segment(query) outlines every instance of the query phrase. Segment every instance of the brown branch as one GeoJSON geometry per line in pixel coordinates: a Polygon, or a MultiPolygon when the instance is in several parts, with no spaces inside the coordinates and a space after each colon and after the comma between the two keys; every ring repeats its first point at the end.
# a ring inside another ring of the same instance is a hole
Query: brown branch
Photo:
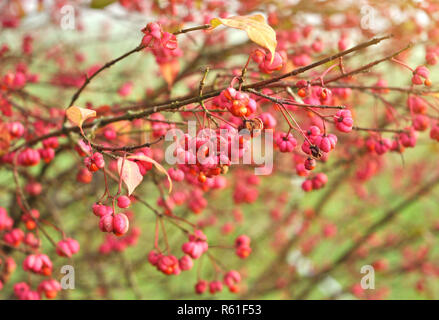
{"type": "Polygon", "coordinates": [[[90,142],[91,146],[97,150],[100,151],[122,152],[130,152],[134,150],[139,149],[146,147],[150,147],[150,146],[158,143],[164,139],[163,135],[156,140],[152,142],[146,143],[139,145],[132,146],[116,147],[108,147],[90,142]]]}
{"type": "MultiPolygon", "coordinates": [[[[103,118],[84,124],[83,129],[96,126],[101,127],[114,122],[143,118],[154,113],[170,110],[175,110],[186,105],[199,102],[219,95],[223,89],[208,92],[200,96],[191,96],[164,102],[139,112],[128,112],[123,115],[111,118],[103,118]]],[[[289,76],[293,73],[298,74],[337,58],[354,51],[362,49],[366,47],[377,43],[390,37],[388,35],[387,37],[377,38],[351,48],[340,53],[321,60],[302,68],[296,69],[285,75],[271,79],[269,79],[269,83],[273,83],[289,76]]],[[[31,146],[49,137],[58,136],[72,132],[79,132],[80,128],[76,127],[63,128],[53,132],[33,139],[13,149],[12,151],[16,151],[25,146],[31,146]]],[[[410,47],[410,45],[391,55],[368,64],[345,74],[326,81],[328,83],[336,81],[344,77],[350,76],[364,71],[399,54],[410,47]]],[[[267,80],[241,87],[244,90],[261,87],[267,84],[267,80]]]]}
{"type": "MultiPolygon", "coordinates": [[[[112,60],[106,63],[94,73],[90,77],[86,77],[86,79],[82,86],[76,91],[72,97],[69,107],[73,106],[73,105],[87,85],[91,82],[92,79],[96,77],[99,73],[131,55],[142,50],[147,47],[141,43],[140,45],[131,50],[112,60]]],[[[203,25],[180,30],[173,33],[175,35],[187,33],[192,31],[208,29],[211,25],[203,25]]]]}

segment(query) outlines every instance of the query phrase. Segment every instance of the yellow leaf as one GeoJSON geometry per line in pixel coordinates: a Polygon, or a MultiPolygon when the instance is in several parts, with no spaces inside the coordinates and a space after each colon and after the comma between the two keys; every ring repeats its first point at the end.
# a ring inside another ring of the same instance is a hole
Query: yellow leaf
{"type": "Polygon", "coordinates": [[[179,62],[178,60],[173,60],[173,61],[160,64],[160,70],[163,77],[168,85],[168,87],[172,85],[179,72],[180,67],[179,62]]]}
{"type": "Polygon", "coordinates": [[[251,16],[236,16],[228,18],[215,18],[210,21],[211,29],[213,29],[222,24],[229,27],[244,30],[252,41],[263,47],[267,49],[271,52],[272,57],[271,62],[272,63],[274,59],[275,51],[277,45],[276,34],[274,30],[269,26],[263,15],[258,14],[251,16]]]}
{"type": "Polygon", "coordinates": [[[133,156],[128,156],[127,159],[142,161],[149,162],[153,163],[153,164],[159,172],[160,172],[166,175],[169,183],[169,193],[171,193],[172,189],[172,181],[170,177],[165,168],[156,161],[153,159],[145,155],[131,155],[133,156]]]}
{"type": "Polygon", "coordinates": [[[95,117],[96,117],[96,111],[88,109],[72,106],[66,110],[66,115],[69,120],[74,124],[81,128],[84,121],[90,118],[95,117]]]}

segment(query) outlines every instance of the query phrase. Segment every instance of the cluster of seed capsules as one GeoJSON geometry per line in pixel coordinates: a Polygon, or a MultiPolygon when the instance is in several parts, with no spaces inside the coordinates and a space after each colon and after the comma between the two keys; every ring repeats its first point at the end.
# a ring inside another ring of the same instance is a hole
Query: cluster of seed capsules
{"type": "MultiPolygon", "coordinates": [[[[22,269],[26,272],[45,278],[39,284],[36,290],[32,290],[30,284],[23,282],[16,283],[14,286],[14,292],[17,298],[23,300],[39,300],[44,296],[49,299],[53,299],[61,289],[59,282],[52,278],[53,267],[53,263],[47,254],[41,252],[41,239],[36,231],[41,221],[40,213],[37,209],[32,209],[22,214],[20,220],[15,222],[8,214],[5,208],[0,207],[0,233],[5,244],[13,248],[18,248],[23,250],[27,254],[22,263],[22,269]],[[22,223],[27,232],[25,232],[17,226],[22,223]]],[[[56,243],[55,251],[58,256],[68,258],[79,252],[80,246],[77,240],[63,236],[62,239],[56,243]]],[[[12,257],[8,256],[3,259],[0,257],[0,290],[2,289],[5,282],[9,281],[16,269],[17,265],[12,257]]]]}
{"type": "MultiPolygon", "coordinates": [[[[151,250],[148,255],[148,262],[159,271],[168,276],[175,275],[179,275],[182,271],[186,271],[192,269],[195,260],[199,259],[202,255],[206,253],[208,249],[207,237],[201,230],[197,229],[192,233],[188,235],[188,241],[183,244],[181,249],[184,254],[180,259],[170,253],[166,254],[156,249],[151,250]]],[[[205,280],[199,280],[195,285],[195,291],[198,295],[204,293],[208,287],[211,294],[222,291],[224,283],[233,294],[239,292],[239,284],[241,280],[241,276],[238,271],[232,270],[224,273],[221,269],[224,274],[223,281],[215,280],[209,282],[205,280]]],[[[242,235],[236,238],[235,243],[236,254],[243,259],[247,258],[251,254],[250,239],[247,235],[242,235]]]]}

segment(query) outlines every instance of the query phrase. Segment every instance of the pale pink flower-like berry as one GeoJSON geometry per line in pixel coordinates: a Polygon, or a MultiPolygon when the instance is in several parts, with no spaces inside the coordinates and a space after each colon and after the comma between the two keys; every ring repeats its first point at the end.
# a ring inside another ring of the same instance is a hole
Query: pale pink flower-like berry
{"type": "Polygon", "coordinates": [[[19,165],[26,166],[34,166],[38,164],[39,163],[41,158],[39,152],[30,148],[28,148],[19,153],[17,161],[19,165]]]}
{"type": "Polygon", "coordinates": [[[186,201],[187,197],[186,193],[185,193],[181,191],[174,192],[171,196],[173,203],[177,204],[175,205],[180,205],[184,203],[186,201]]]}
{"type": "Polygon", "coordinates": [[[105,138],[106,139],[112,141],[110,140],[115,140],[117,137],[117,133],[114,128],[110,127],[109,127],[104,130],[103,134],[105,138]]]}
{"type": "Polygon", "coordinates": [[[239,235],[235,240],[235,247],[246,246],[250,246],[251,240],[247,235],[239,235]]]}
{"type": "Polygon", "coordinates": [[[145,35],[142,40],[142,44],[146,46],[149,46],[154,47],[159,45],[160,43],[161,36],[162,32],[160,25],[157,23],[152,22],[147,24],[147,25],[142,31],[145,35]]]}
{"type": "Polygon", "coordinates": [[[39,149],[38,151],[40,155],[40,158],[44,160],[45,163],[49,163],[54,159],[55,155],[55,150],[51,148],[46,148],[42,149],[39,149]]]}
{"type": "Polygon", "coordinates": [[[42,141],[43,147],[45,148],[49,148],[54,149],[58,148],[59,144],[58,138],[56,137],[51,137],[42,141]]]}
{"type": "Polygon", "coordinates": [[[126,97],[131,94],[131,93],[133,89],[133,82],[129,81],[125,83],[118,89],[118,94],[122,97],[126,97]]]}
{"type": "Polygon", "coordinates": [[[92,172],[98,171],[100,169],[104,168],[105,164],[105,162],[102,154],[97,152],[91,156],[84,159],[84,165],[92,172]]]}
{"type": "Polygon", "coordinates": [[[25,282],[19,282],[15,284],[14,285],[13,287],[14,293],[17,297],[19,297],[25,292],[30,290],[30,286],[25,282]]]}
{"type": "Polygon", "coordinates": [[[276,127],[277,123],[277,121],[272,114],[268,112],[261,113],[259,117],[263,123],[263,127],[266,129],[272,129],[276,127]]]}
{"type": "Polygon", "coordinates": [[[412,128],[406,128],[405,131],[400,133],[399,136],[399,140],[400,140],[402,145],[407,148],[411,148],[415,147],[417,139],[417,132],[412,128]]]}
{"type": "Polygon", "coordinates": [[[413,120],[413,128],[417,131],[425,131],[429,127],[430,121],[429,117],[425,115],[419,114],[418,114],[414,116],[412,122],[413,120]]]}
{"type": "Polygon", "coordinates": [[[375,152],[379,155],[383,155],[384,154],[391,149],[392,145],[392,142],[387,138],[381,138],[375,142],[375,146],[374,148],[375,152]]]}
{"type": "Polygon", "coordinates": [[[3,240],[9,244],[15,247],[19,246],[22,241],[24,238],[24,232],[20,229],[14,229],[7,233],[3,236],[3,240]]]}
{"type": "Polygon", "coordinates": [[[19,300],[39,300],[41,299],[40,294],[36,291],[32,291],[27,283],[24,282],[20,282],[15,284],[13,288],[14,292],[14,293],[19,300]]]}
{"type": "Polygon", "coordinates": [[[417,114],[423,114],[427,112],[427,108],[428,106],[425,100],[420,97],[413,95],[407,99],[407,103],[410,111],[417,114]]]}
{"type": "Polygon", "coordinates": [[[171,167],[170,169],[169,167],[168,173],[172,180],[178,182],[183,181],[185,176],[184,172],[180,169],[171,167]]]}
{"type": "Polygon", "coordinates": [[[83,157],[87,155],[91,154],[92,150],[91,146],[90,145],[85,143],[83,140],[79,140],[77,146],[76,144],[75,149],[81,157],[83,157]]]}
{"type": "Polygon", "coordinates": [[[374,87],[382,88],[384,89],[372,89],[372,92],[377,93],[385,94],[389,92],[388,86],[388,82],[384,79],[380,78],[375,84],[374,87]]]}
{"type": "Polygon", "coordinates": [[[171,255],[162,255],[159,259],[157,263],[157,268],[163,273],[167,275],[176,275],[180,273],[179,261],[178,260],[175,256],[171,255]]]}
{"type": "Polygon", "coordinates": [[[125,214],[121,213],[113,216],[112,214],[108,214],[101,217],[99,223],[99,227],[101,231],[106,232],[112,232],[117,236],[121,236],[127,232],[129,228],[129,222],[128,218],[125,214]]]}
{"type": "Polygon", "coordinates": [[[213,182],[212,189],[222,189],[226,188],[227,184],[227,179],[225,177],[221,176],[217,176],[213,177],[213,182]]]}
{"type": "Polygon", "coordinates": [[[11,122],[13,123],[8,123],[7,127],[10,135],[14,138],[19,138],[24,135],[25,129],[22,123],[18,122],[11,122]]]}
{"type": "Polygon", "coordinates": [[[321,131],[319,127],[315,126],[311,126],[308,130],[305,131],[305,134],[310,141],[313,142],[315,138],[321,134],[321,131]]]}
{"type": "Polygon", "coordinates": [[[111,206],[107,206],[102,204],[95,203],[92,207],[93,213],[97,216],[102,217],[106,215],[112,215],[113,213],[113,209],[111,206]]]}
{"type": "Polygon", "coordinates": [[[332,97],[332,92],[330,89],[326,88],[318,87],[315,93],[320,100],[320,101],[322,104],[331,102],[332,97]]]}
{"type": "Polygon", "coordinates": [[[313,187],[314,190],[319,189],[325,186],[328,180],[327,175],[323,173],[319,173],[312,179],[312,183],[313,187]]]}
{"type": "Polygon", "coordinates": [[[318,173],[317,175],[310,179],[308,179],[303,182],[301,188],[302,186],[303,191],[308,192],[313,190],[317,190],[323,188],[326,184],[328,180],[326,174],[322,173],[318,173]]]}
{"type": "Polygon", "coordinates": [[[297,145],[297,141],[293,136],[291,133],[280,133],[276,139],[276,144],[281,152],[292,152],[297,145]]]}
{"type": "Polygon", "coordinates": [[[189,256],[194,259],[198,259],[202,254],[208,250],[207,238],[201,230],[195,230],[195,232],[194,233],[189,235],[189,241],[183,244],[182,247],[182,251],[189,256]]]}
{"type": "Polygon", "coordinates": [[[258,63],[260,71],[264,73],[269,74],[275,71],[282,69],[283,65],[283,59],[280,53],[279,52],[275,52],[275,54],[272,62],[271,63],[272,57],[272,56],[271,52],[267,54],[264,50],[260,49],[259,49],[254,52],[254,53],[252,57],[255,62],[258,63]]]}
{"type": "Polygon", "coordinates": [[[239,235],[235,240],[235,252],[237,256],[243,259],[247,258],[250,254],[252,250],[250,246],[250,239],[248,236],[244,235],[239,235]]]}
{"type": "Polygon", "coordinates": [[[429,83],[429,70],[424,66],[418,66],[413,72],[412,83],[416,85],[420,85],[424,83],[424,84],[428,85],[429,83]]]}
{"type": "Polygon", "coordinates": [[[304,180],[301,186],[302,190],[306,192],[312,191],[313,187],[312,185],[312,181],[310,180],[304,180]]]}
{"type": "Polygon", "coordinates": [[[36,196],[42,193],[42,187],[41,183],[35,181],[31,181],[33,182],[29,182],[25,187],[25,190],[28,194],[32,196],[36,196]]]}
{"type": "Polygon", "coordinates": [[[304,167],[306,170],[310,170],[310,171],[314,169],[316,165],[316,160],[312,158],[307,158],[304,163],[304,167]]]}
{"type": "Polygon", "coordinates": [[[203,243],[195,242],[189,241],[191,242],[187,242],[182,245],[182,251],[194,259],[198,259],[205,251],[203,243]]]}
{"type": "Polygon", "coordinates": [[[27,81],[26,76],[23,72],[17,71],[19,72],[16,72],[13,78],[12,88],[18,89],[24,87],[27,81]]]}
{"type": "Polygon", "coordinates": [[[308,140],[304,140],[301,146],[301,149],[305,154],[312,155],[311,147],[310,142],[313,143],[316,137],[313,138],[308,140]]]}
{"type": "Polygon", "coordinates": [[[192,258],[187,255],[184,255],[183,257],[179,259],[179,268],[183,271],[190,270],[193,266],[193,262],[192,258]]]}
{"type": "Polygon", "coordinates": [[[203,294],[206,290],[208,286],[208,282],[205,280],[199,280],[195,285],[195,292],[198,294],[203,294]]]}
{"type": "Polygon", "coordinates": [[[318,53],[320,53],[324,48],[324,44],[322,40],[320,39],[316,39],[311,46],[314,51],[318,53]]]}
{"type": "Polygon", "coordinates": [[[125,195],[124,195],[117,197],[117,203],[118,207],[124,209],[129,207],[131,203],[131,201],[129,197],[125,195]]]}
{"type": "Polygon", "coordinates": [[[45,280],[40,283],[37,288],[37,290],[40,294],[44,293],[47,298],[51,299],[55,298],[57,294],[62,288],[60,283],[54,279],[48,279],[50,280],[45,280]]]}
{"type": "Polygon", "coordinates": [[[80,246],[78,242],[74,239],[70,238],[66,238],[66,239],[59,241],[56,248],[56,252],[59,256],[66,257],[70,257],[75,254],[80,250],[80,246]]]}
{"type": "Polygon", "coordinates": [[[231,270],[226,273],[223,278],[224,284],[228,287],[230,291],[235,292],[237,289],[237,283],[238,285],[241,281],[241,276],[239,272],[234,270],[231,270]]]}
{"type": "MultiPolygon", "coordinates": [[[[433,125],[430,131],[430,138],[434,140],[439,141],[439,124],[437,123],[435,123],[434,127],[433,125]]],[[[0,231],[1,229],[1,222],[0,223],[0,231]]],[[[0,220],[1,221],[1,217],[0,220]]]]}
{"type": "Polygon", "coordinates": [[[113,231],[116,236],[121,236],[125,234],[128,231],[129,227],[129,220],[127,216],[125,214],[121,213],[114,216],[113,227],[113,231]]]}
{"type": "Polygon", "coordinates": [[[338,42],[338,48],[341,52],[342,51],[346,50],[349,44],[349,41],[346,35],[342,35],[338,42]]]}
{"type": "Polygon", "coordinates": [[[351,131],[353,126],[353,122],[352,115],[350,110],[339,110],[334,116],[334,120],[336,128],[340,131],[346,133],[351,131]]]}
{"type": "MultiPolygon", "coordinates": [[[[144,175],[150,170],[153,168],[153,164],[151,162],[147,161],[143,161],[135,160],[139,168],[140,173],[143,175],[144,175]]],[[[134,155],[138,156],[142,156],[147,155],[145,156],[151,157],[153,156],[152,153],[151,149],[147,148],[142,148],[144,149],[139,149],[134,155]]]]}
{"type": "Polygon", "coordinates": [[[316,137],[315,136],[314,143],[318,148],[324,152],[329,152],[335,148],[338,139],[337,138],[334,134],[330,134],[326,135],[320,135],[316,137]]]}
{"type": "Polygon", "coordinates": [[[13,221],[11,217],[9,217],[7,212],[5,208],[1,207],[0,208],[0,231],[4,230],[8,230],[12,228],[13,224],[13,221]]]}
{"type": "Polygon", "coordinates": [[[158,262],[162,255],[162,254],[155,251],[156,250],[151,250],[148,255],[148,259],[149,263],[155,266],[156,266],[158,262]]]}
{"type": "Polygon", "coordinates": [[[305,66],[311,63],[312,62],[312,58],[307,54],[305,53],[301,53],[303,54],[298,54],[291,57],[291,59],[294,65],[299,67],[301,66],[305,66]]]}
{"type": "Polygon", "coordinates": [[[33,248],[38,248],[41,244],[41,240],[37,238],[34,234],[35,233],[27,233],[24,238],[24,240],[23,242],[27,245],[33,248]]]}
{"type": "Polygon", "coordinates": [[[103,216],[101,216],[99,223],[99,227],[102,232],[113,232],[113,223],[114,219],[112,214],[107,214],[103,216]]]}
{"type": "Polygon", "coordinates": [[[171,33],[167,32],[163,32],[161,42],[164,48],[168,49],[169,50],[173,50],[177,49],[178,45],[177,39],[175,35],[171,33]]]}
{"type": "Polygon", "coordinates": [[[310,172],[305,167],[304,163],[298,163],[295,168],[296,170],[296,174],[299,176],[305,177],[309,175],[310,172]]]}
{"type": "Polygon", "coordinates": [[[439,59],[439,54],[437,52],[433,51],[429,51],[427,52],[425,57],[427,64],[432,65],[436,65],[439,59]]]}
{"type": "Polygon", "coordinates": [[[160,49],[161,47],[165,49],[172,50],[177,49],[178,45],[177,40],[175,35],[168,32],[164,32],[159,24],[154,22],[152,22],[147,24],[147,26],[141,31],[145,34],[142,40],[142,44],[147,47],[150,47],[156,50],[160,49]]]}
{"type": "Polygon", "coordinates": [[[212,294],[214,294],[218,292],[221,292],[223,288],[223,285],[221,281],[217,280],[213,281],[212,280],[209,284],[209,292],[212,294]]]}
{"type": "Polygon", "coordinates": [[[399,139],[396,137],[392,140],[392,144],[390,150],[396,152],[400,152],[401,154],[404,150],[404,146],[401,143],[399,139]]]}
{"type": "Polygon", "coordinates": [[[237,117],[249,116],[256,111],[257,105],[255,100],[249,97],[249,95],[240,91],[236,91],[233,87],[228,87],[221,92],[219,104],[228,109],[230,113],[237,117]]]}
{"type": "Polygon", "coordinates": [[[48,256],[44,254],[32,254],[27,256],[23,262],[23,268],[25,271],[29,271],[34,273],[43,275],[48,276],[52,273],[52,263],[48,256]]]}
{"type": "Polygon", "coordinates": [[[76,180],[81,183],[87,184],[91,182],[93,178],[93,174],[86,168],[81,168],[78,172],[76,176],[76,180]]]}

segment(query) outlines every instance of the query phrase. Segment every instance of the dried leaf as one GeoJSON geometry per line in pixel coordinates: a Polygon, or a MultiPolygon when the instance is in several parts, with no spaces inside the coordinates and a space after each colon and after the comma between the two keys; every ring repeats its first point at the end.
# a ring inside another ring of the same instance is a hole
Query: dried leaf
{"type": "Polygon", "coordinates": [[[271,63],[273,62],[275,54],[275,50],[277,45],[276,34],[274,30],[270,27],[263,16],[259,14],[251,16],[236,16],[228,18],[215,18],[210,21],[211,29],[213,29],[222,24],[229,27],[244,30],[252,41],[265,48],[269,50],[272,56],[271,63]]]}
{"type": "Polygon", "coordinates": [[[156,167],[158,171],[166,175],[169,182],[169,193],[171,193],[172,189],[172,181],[168,173],[164,167],[156,161],[153,159],[145,155],[134,155],[132,156],[128,156],[127,159],[131,159],[140,161],[151,162],[156,167]]]}
{"type": "Polygon", "coordinates": [[[90,118],[96,117],[96,111],[88,109],[73,106],[69,108],[68,108],[66,112],[66,115],[69,120],[74,124],[81,128],[84,121],[90,118]]]}
{"type": "Polygon", "coordinates": [[[126,159],[124,161],[122,157],[117,160],[117,165],[119,174],[126,186],[128,190],[128,195],[132,194],[137,186],[142,182],[143,178],[142,174],[140,172],[138,165],[133,161],[126,159]],[[121,166],[123,162],[123,167],[121,166]]]}

